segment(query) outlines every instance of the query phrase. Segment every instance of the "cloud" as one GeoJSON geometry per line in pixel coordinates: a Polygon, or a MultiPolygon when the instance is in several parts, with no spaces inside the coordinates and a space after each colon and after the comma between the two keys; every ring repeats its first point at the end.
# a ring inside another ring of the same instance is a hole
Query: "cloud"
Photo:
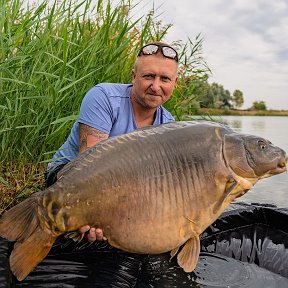
{"type": "Polygon", "coordinates": [[[176,2],[171,0],[167,0],[161,4],[155,5],[157,11],[157,7],[162,12],[160,17],[164,22],[174,24],[169,34],[169,41],[182,39],[185,43],[188,37],[193,39],[200,31],[204,40],[203,47],[204,57],[213,72],[210,82],[214,81],[223,85],[232,92],[236,89],[240,89],[244,94],[245,106],[250,107],[254,101],[264,100],[270,109],[288,109],[288,83],[287,79],[288,71],[288,24],[287,20],[288,10],[288,0],[259,0],[255,1],[247,0],[206,0],[198,1],[184,0],[176,2]]]}
{"type": "MultiPolygon", "coordinates": [[[[287,20],[288,10],[288,0],[203,0],[199,1],[183,0],[179,1],[171,0],[154,0],[154,4],[151,0],[134,0],[132,4],[138,3],[133,11],[135,19],[154,9],[158,16],[158,20],[162,20],[163,24],[173,24],[166,40],[170,42],[181,40],[185,43],[189,38],[193,40],[200,33],[204,40],[203,47],[203,56],[214,74],[208,81],[219,83],[232,92],[237,89],[243,91],[245,108],[250,107],[254,101],[265,101],[269,109],[288,109],[288,83],[287,79],[288,73],[288,24],[287,20]]],[[[33,3],[41,0],[28,0],[33,3]]]]}

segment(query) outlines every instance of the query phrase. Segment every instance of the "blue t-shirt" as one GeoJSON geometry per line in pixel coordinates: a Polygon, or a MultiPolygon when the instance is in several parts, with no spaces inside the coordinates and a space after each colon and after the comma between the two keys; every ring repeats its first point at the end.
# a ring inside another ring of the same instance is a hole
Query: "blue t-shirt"
{"type": "MultiPolygon", "coordinates": [[[[79,122],[90,126],[112,136],[120,135],[134,131],[137,127],[131,101],[131,94],[132,84],[125,84],[103,83],[97,85],[90,89],[83,99],[80,110],[79,116],[77,120],[74,124],[68,137],[65,142],[54,155],[54,161],[48,164],[49,169],[55,166],[55,165],[64,164],[74,159],[79,153],[79,122]]],[[[173,117],[163,106],[157,107],[157,110],[154,125],[166,123],[174,121],[173,117]]]]}

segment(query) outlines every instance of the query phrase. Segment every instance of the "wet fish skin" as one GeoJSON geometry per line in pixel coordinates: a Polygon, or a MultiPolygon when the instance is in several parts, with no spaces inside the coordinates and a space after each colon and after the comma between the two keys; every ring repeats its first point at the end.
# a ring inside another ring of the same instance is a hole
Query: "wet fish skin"
{"type": "Polygon", "coordinates": [[[52,186],[46,190],[36,193],[4,214],[0,220],[0,235],[16,243],[10,258],[11,271],[22,281],[30,272],[48,253],[56,238],[63,233],[74,231],[87,224],[102,228],[111,245],[129,252],[144,253],[160,253],[170,251],[172,256],[176,255],[179,247],[186,243],[177,256],[178,263],[187,273],[193,270],[197,262],[200,249],[199,236],[223,211],[235,198],[247,191],[260,179],[284,172],[287,164],[287,157],[284,151],[261,137],[236,133],[227,126],[215,123],[177,122],[141,129],[125,135],[110,138],[80,155],[61,171],[59,180],[52,186]]]}

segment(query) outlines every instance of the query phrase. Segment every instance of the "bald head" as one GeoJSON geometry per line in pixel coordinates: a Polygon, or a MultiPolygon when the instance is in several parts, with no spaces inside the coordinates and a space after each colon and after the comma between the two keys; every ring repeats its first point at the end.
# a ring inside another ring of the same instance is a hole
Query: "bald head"
{"type": "Polygon", "coordinates": [[[147,44],[141,48],[135,61],[134,68],[135,69],[139,68],[137,67],[140,61],[141,64],[141,59],[147,57],[154,55],[160,57],[175,61],[177,64],[177,69],[178,67],[178,54],[176,50],[173,47],[166,43],[162,42],[153,42],[147,44]]]}
{"type": "Polygon", "coordinates": [[[148,61],[153,59],[153,63],[155,61],[159,63],[159,65],[161,61],[162,65],[164,65],[168,64],[168,66],[174,68],[170,71],[175,73],[178,74],[178,62],[172,59],[170,59],[162,55],[162,54],[159,49],[156,54],[148,55],[142,55],[137,57],[134,63],[134,69],[132,70],[136,71],[141,67],[147,65],[149,65],[150,61],[148,61]],[[147,61],[148,58],[150,58],[149,60],[147,61]]]}

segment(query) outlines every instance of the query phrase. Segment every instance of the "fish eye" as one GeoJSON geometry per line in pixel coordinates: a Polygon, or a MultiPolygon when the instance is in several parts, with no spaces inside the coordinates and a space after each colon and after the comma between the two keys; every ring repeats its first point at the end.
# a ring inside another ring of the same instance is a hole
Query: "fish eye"
{"type": "Polygon", "coordinates": [[[258,140],[258,144],[261,150],[264,150],[265,149],[267,145],[266,144],[263,140],[258,140]]]}

